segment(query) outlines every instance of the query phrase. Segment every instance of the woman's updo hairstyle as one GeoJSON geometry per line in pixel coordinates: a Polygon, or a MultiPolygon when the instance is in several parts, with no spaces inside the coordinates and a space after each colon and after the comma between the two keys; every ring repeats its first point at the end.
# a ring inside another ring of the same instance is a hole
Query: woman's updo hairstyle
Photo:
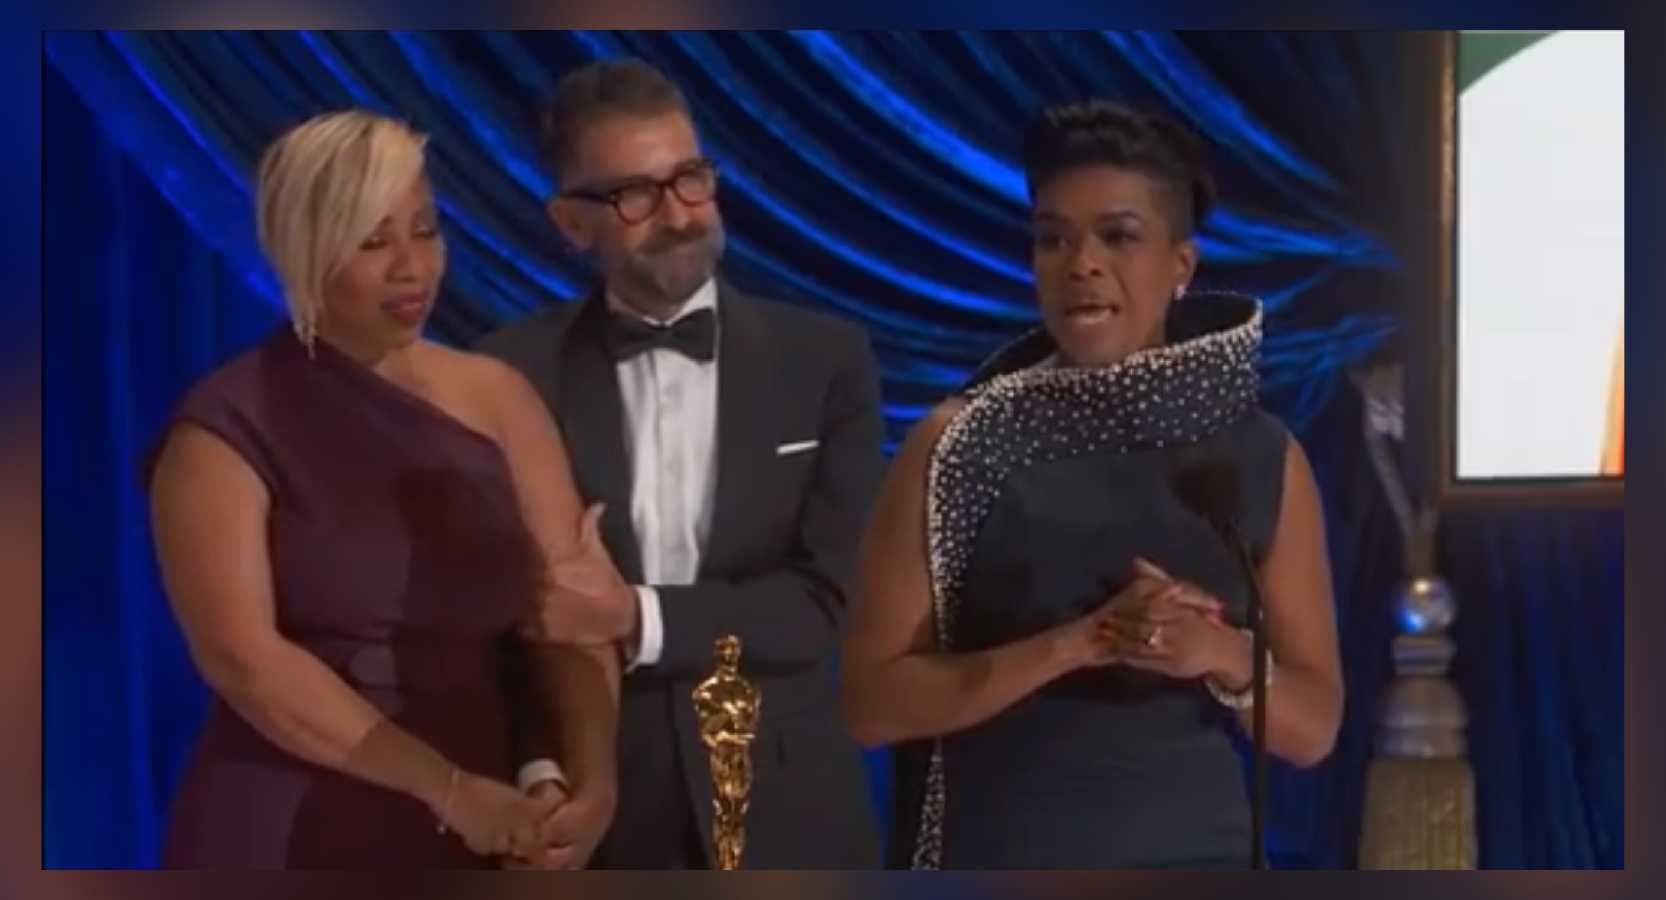
{"type": "Polygon", "coordinates": [[[1201,140],[1185,126],[1162,115],[1140,112],[1110,101],[1092,100],[1045,107],[1028,128],[1021,159],[1032,200],[1049,181],[1076,169],[1105,166],[1141,172],[1161,185],[1168,198],[1168,216],[1176,237],[1190,237],[1212,208],[1217,194],[1201,140]]]}

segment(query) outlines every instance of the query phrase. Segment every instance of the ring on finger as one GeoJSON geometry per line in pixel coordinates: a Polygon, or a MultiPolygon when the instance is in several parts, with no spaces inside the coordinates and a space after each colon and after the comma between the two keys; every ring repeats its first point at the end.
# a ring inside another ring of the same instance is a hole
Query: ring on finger
{"type": "Polygon", "coordinates": [[[1157,647],[1160,642],[1162,633],[1163,626],[1160,624],[1153,627],[1144,642],[1145,646],[1153,649],[1157,647]]]}

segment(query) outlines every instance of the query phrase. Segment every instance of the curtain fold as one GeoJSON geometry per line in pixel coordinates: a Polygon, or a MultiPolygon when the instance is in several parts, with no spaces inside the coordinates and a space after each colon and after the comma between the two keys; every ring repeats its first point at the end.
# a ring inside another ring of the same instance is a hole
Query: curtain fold
{"type": "MultiPolygon", "coordinates": [[[[1266,363],[1269,402],[1297,429],[1313,457],[1327,500],[1350,696],[1345,736],[1333,760],[1309,773],[1275,773],[1274,853],[1290,867],[1347,867],[1353,859],[1376,700],[1385,684],[1400,544],[1360,446],[1359,407],[1343,376],[1394,336],[1405,291],[1385,199],[1413,195],[1396,163],[1399,38],[1390,33],[932,32],[62,32],[49,35],[46,125],[49,450],[53,462],[47,618],[48,868],[145,868],[153,865],[168,795],[198,723],[202,694],[158,586],[135,468],[186,386],[281,321],[282,301],[255,245],[249,177],[266,143],[305,115],[356,104],[402,116],[427,133],[453,254],[434,331],[458,344],[526,311],[572,296],[591,277],[581,260],[563,251],[541,208],[553,182],[536,157],[534,103],[561,73],[599,55],[644,55],[684,85],[723,174],[733,276],[747,287],[862,321],[880,353],[893,439],[993,348],[1033,322],[1018,142],[1026,116],[1041,102],[1097,94],[1172,110],[1208,136],[1227,204],[1205,231],[1205,282],[1266,295],[1271,311],[1266,363]]],[[[1516,523],[1487,518],[1454,522],[1446,568],[1461,597],[1458,676],[1472,707],[1485,865],[1548,868],[1622,865],[1621,515],[1589,514],[1516,523]]]]}

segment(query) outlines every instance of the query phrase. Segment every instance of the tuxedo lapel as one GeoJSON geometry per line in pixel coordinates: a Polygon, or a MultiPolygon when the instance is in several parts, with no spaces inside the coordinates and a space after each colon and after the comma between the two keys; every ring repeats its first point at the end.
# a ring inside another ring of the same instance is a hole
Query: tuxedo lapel
{"type": "Polygon", "coordinates": [[[718,395],[716,413],[716,479],[711,530],[702,558],[703,571],[726,571],[735,546],[743,545],[756,511],[768,499],[763,495],[770,480],[765,476],[775,461],[770,429],[773,412],[773,346],[761,311],[743,294],[719,282],[718,395]]]}
{"type": "Polygon", "coordinates": [[[555,405],[580,491],[587,503],[604,503],[607,509],[600,525],[602,537],[623,577],[634,584],[642,578],[641,550],[631,518],[632,481],[623,402],[619,385],[616,364],[608,350],[605,332],[607,308],[600,295],[582,301],[583,305],[562,340],[557,384],[561,401],[555,405]]]}

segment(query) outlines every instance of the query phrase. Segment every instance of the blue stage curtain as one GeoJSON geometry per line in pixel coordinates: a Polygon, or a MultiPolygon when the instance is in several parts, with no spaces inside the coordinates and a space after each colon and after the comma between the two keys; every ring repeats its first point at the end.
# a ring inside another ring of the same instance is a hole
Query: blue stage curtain
{"type": "MultiPolygon", "coordinates": [[[[553,185],[534,154],[529,108],[563,71],[598,56],[644,55],[686,86],[725,178],[725,212],[734,234],[729,270],[743,285],[863,321],[880,353],[894,438],[992,348],[1031,324],[1022,180],[1013,160],[1023,121],[1041,102],[1097,94],[1169,109],[1187,118],[1211,141],[1228,205],[1207,227],[1205,283],[1256,291],[1269,299],[1268,398],[1307,442],[1327,494],[1351,702],[1346,735],[1333,760],[1312,773],[1276,773],[1273,850],[1290,867],[1347,867],[1353,858],[1375,700],[1384,684],[1400,543],[1360,450],[1359,410],[1342,373],[1393,340],[1404,289],[1394,246],[1410,177],[1397,169],[1398,37],[1376,33],[814,32],[81,32],[50,35],[46,114],[50,419],[45,443],[54,463],[47,610],[48,867],[141,869],[153,864],[169,792],[198,722],[202,695],[158,588],[135,466],[187,384],[280,321],[280,303],[254,242],[248,175],[261,148],[284,128],[325,109],[359,104],[398,114],[433,136],[433,169],[447,217],[453,268],[434,334],[461,343],[504,320],[577,293],[589,275],[559,244],[539,207],[553,185]]],[[[1621,857],[1618,518],[1598,516],[1507,527],[1488,520],[1459,528],[1449,569],[1466,602],[1460,674],[1475,710],[1486,863],[1503,867],[1608,867],[1621,857]]]]}

